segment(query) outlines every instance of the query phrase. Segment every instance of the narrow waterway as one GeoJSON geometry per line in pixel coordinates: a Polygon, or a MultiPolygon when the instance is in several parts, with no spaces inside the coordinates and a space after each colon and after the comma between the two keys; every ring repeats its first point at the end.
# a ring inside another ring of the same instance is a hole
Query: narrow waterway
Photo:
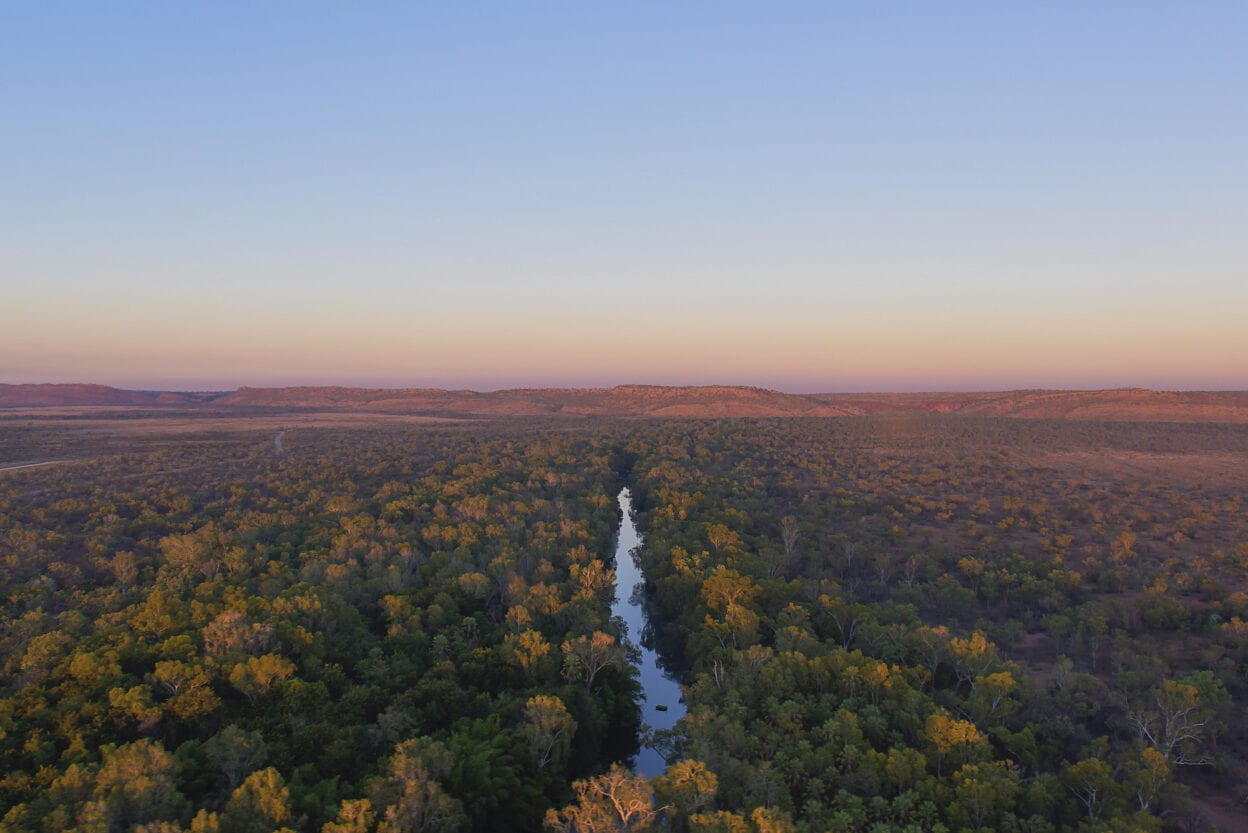
{"type": "MultiPolygon", "coordinates": [[[[612,607],[612,615],[620,617],[627,623],[629,640],[640,649],[639,678],[643,691],[642,718],[646,729],[671,729],[685,713],[679,684],[661,669],[656,652],[642,644],[647,623],[646,613],[642,603],[644,599],[643,576],[633,555],[641,540],[633,520],[630,491],[626,488],[619,493],[618,500],[623,516],[616,547],[616,599],[612,607]]],[[[657,751],[643,745],[637,757],[635,771],[649,778],[666,772],[667,763],[657,751]]]]}

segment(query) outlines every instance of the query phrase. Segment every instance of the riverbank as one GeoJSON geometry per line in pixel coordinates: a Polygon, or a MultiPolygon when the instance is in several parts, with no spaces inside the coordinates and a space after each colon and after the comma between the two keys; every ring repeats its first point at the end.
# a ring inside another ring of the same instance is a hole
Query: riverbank
{"type": "MultiPolygon", "coordinates": [[[[642,542],[633,519],[630,491],[626,487],[616,497],[623,515],[615,551],[616,599],[612,607],[612,616],[621,618],[627,625],[629,639],[639,650],[638,672],[643,695],[642,711],[643,732],[672,729],[685,713],[680,684],[660,667],[658,653],[645,645],[648,622],[644,604],[644,577],[632,553],[642,542]]],[[[645,745],[644,738],[634,768],[640,774],[651,777],[663,774],[667,768],[667,762],[657,750],[645,745]]]]}

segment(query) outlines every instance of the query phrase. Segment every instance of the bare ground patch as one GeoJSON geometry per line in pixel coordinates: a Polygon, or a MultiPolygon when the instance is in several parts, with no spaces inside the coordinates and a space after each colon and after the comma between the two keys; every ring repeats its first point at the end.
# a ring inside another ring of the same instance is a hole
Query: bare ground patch
{"type": "Polygon", "coordinates": [[[1064,470],[1072,470],[1132,479],[1157,478],[1167,480],[1177,480],[1187,483],[1214,483],[1237,486],[1248,486],[1248,459],[1243,454],[1232,452],[1192,452],[1186,453],[1131,451],[1062,451],[1042,453],[1035,458],[1035,463],[1041,466],[1064,470]]]}

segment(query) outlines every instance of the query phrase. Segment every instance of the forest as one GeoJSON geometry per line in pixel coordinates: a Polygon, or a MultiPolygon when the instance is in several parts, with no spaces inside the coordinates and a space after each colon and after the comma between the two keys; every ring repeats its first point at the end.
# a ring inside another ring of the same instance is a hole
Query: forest
{"type": "Polygon", "coordinates": [[[729,419],[511,418],[297,422],[275,443],[282,415],[168,420],[145,410],[126,417],[0,415],[0,462],[55,464],[0,472],[0,833],[198,833],[486,831],[840,832],[1155,833],[1248,830],[1248,482],[1248,425],[1046,420],[927,414],[729,419]],[[643,729],[632,657],[641,639],[652,641],[684,686],[687,715],[674,731],[642,734],[668,758],[668,772],[647,780],[629,769],[643,729]],[[630,635],[611,616],[619,490],[633,492],[651,629],[630,635]]]}

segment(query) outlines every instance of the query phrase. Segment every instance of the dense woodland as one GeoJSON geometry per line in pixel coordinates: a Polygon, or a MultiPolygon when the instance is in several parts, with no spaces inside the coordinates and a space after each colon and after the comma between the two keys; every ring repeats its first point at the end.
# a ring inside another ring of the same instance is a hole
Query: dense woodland
{"type": "Polygon", "coordinates": [[[1248,514],[1241,481],[1201,462],[1248,453],[1248,426],[1020,421],[933,416],[752,420],[518,420],[293,429],[278,452],[271,432],[205,425],[160,433],[149,416],[131,422],[0,421],[0,460],[73,462],[0,474],[0,832],[133,831],[396,833],[403,831],[908,831],[1188,831],[1248,829],[1248,667],[1248,514]],[[668,754],[669,773],[648,781],[627,769],[641,729],[629,640],[652,639],[686,685],[688,716],[674,734],[645,737],[668,754]],[[653,632],[626,635],[610,617],[618,491],[627,484],[634,492],[653,632]]]}

